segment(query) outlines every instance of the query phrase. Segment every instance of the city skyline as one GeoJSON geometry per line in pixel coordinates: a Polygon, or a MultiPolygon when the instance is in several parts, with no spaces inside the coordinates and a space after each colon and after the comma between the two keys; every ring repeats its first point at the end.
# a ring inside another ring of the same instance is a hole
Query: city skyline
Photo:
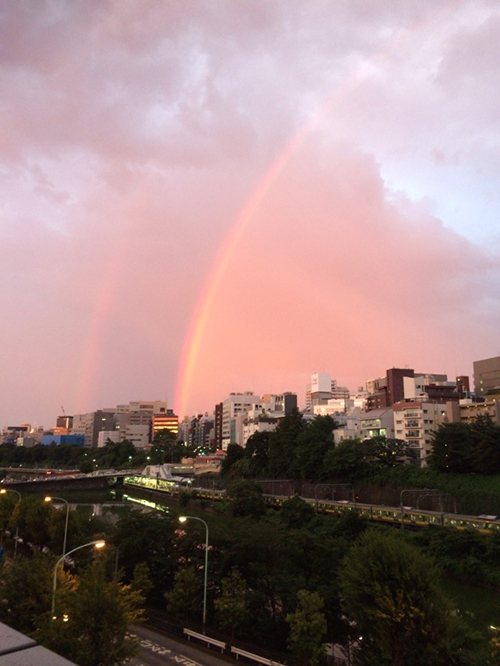
{"type": "Polygon", "coordinates": [[[179,416],[212,410],[215,403],[231,391],[296,392],[301,403],[312,371],[324,371],[352,390],[393,366],[472,377],[472,361],[500,355],[499,148],[498,90],[500,9],[494,2],[317,2],[313,7],[282,1],[167,3],[133,0],[121,3],[0,3],[2,81],[1,142],[0,275],[3,311],[0,423],[51,424],[63,405],[67,413],[83,413],[136,398],[166,400],[179,416]]]}

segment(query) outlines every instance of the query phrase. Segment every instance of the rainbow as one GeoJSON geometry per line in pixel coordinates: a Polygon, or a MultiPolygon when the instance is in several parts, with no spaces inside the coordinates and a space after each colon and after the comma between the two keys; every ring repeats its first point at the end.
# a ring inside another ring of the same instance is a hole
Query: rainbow
{"type": "Polygon", "coordinates": [[[115,293],[123,267],[126,252],[112,252],[112,258],[107,267],[105,278],[102,282],[102,286],[96,297],[88,332],[79,370],[78,394],[74,399],[80,410],[89,409],[92,402],[92,392],[98,370],[100,351],[105,330],[110,314],[115,293]]]}
{"type": "Polygon", "coordinates": [[[457,7],[452,2],[432,11],[415,25],[412,30],[402,31],[391,38],[386,46],[376,51],[366,59],[358,71],[333,92],[322,105],[300,129],[273,163],[250,195],[219,249],[199,296],[189,324],[185,342],[182,349],[175,391],[174,408],[181,419],[185,413],[203,338],[214,302],[234,253],[247,228],[271,188],[283,172],[294,155],[339,101],[351,93],[368,75],[372,70],[375,63],[391,53],[428,25],[435,25],[437,16],[441,18],[457,7]]]}
{"type": "MultiPolygon", "coordinates": [[[[379,49],[366,59],[357,72],[337,88],[293,137],[254,188],[222,243],[203,285],[193,311],[181,353],[175,388],[174,408],[181,418],[185,413],[204,336],[212,309],[220,287],[239,243],[266,196],[284,171],[294,155],[338,102],[349,94],[368,76],[376,62],[394,51],[418,32],[429,25],[437,25],[437,20],[457,8],[456,2],[450,2],[432,10],[412,28],[399,33],[392,37],[384,48],[379,49]]],[[[123,240],[125,252],[115,252],[109,265],[101,288],[97,294],[79,370],[78,394],[74,399],[81,409],[92,401],[91,393],[96,379],[100,347],[112,306],[114,294],[122,272],[129,243],[123,240]]]]}

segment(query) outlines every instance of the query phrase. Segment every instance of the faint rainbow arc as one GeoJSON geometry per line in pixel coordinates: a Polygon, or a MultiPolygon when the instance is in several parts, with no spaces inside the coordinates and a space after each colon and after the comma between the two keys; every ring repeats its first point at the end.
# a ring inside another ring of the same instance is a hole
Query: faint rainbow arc
{"type": "Polygon", "coordinates": [[[113,299],[122,269],[123,263],[122,257],[127,253],[116,252],[112,261],[108,265],[105,278],[95,300],[91,321],[84,351],[81,361],[79,386],[76,401],[79,410],[87,409],[91,399],[92,385],[96,378],[99,359],[99,354],[106,325],[108,321],[113,299]]]}

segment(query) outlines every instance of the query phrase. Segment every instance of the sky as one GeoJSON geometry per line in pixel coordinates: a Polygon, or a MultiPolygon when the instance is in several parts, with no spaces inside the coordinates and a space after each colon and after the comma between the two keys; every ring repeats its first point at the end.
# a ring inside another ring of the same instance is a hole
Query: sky
{"type": "Polygon", "coordinates": [[[500,5],[497,0],[314,0],[4,0],[0,0],[0,426],[28,423],[52,428],[59,413],[81,413],[138,400],[164,400],[180,415],[208,412],[230,392],[297,392],[301,405],[312,372],[326,372],[352,390],[395,366],[423,372],[472,375],[472,361],[500,355],[500,5]]]}

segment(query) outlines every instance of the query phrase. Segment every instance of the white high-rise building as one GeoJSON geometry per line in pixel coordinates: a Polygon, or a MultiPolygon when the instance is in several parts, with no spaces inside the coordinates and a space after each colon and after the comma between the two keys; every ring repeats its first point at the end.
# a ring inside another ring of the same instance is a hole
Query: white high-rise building
{"type": "Polygon", "coordinates": [[[246,392],[244,393],[232,393],[223,401],[222,416],[222,449],[225,451],[230,443],[237,443],[236,428],[236,419],[241,414],[245,414],[249,409],[253,408],[262,409],[261,397],[253,395],[253,392],[246,392]]]}
{"type": "Polygon", "coordinates": [[[331,378],[331,373],[320,372],[312,374],[311,378],[311,382],[306,389],[306,411],[310,412],[314,412],[316,406],[327,405],[329,400],[335,398],[348,399],[350,396],[349,388],[337,386],[337,381],[331,378]]]}

